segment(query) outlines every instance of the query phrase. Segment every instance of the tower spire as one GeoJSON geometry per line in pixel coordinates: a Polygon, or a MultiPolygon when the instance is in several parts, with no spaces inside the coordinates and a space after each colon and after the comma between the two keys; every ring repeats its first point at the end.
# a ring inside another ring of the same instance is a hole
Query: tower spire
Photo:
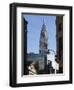
{"type": "Polygon", "coordinates": [[[40,40],[39,44],[40,42],[39,47],[40,54],[44,54],[43,55],[47,54],[48,48],[48,38],[47,29],[44,21],[44,17],[43,19],[43,23],[40,35],[40,40]]]}
{"type": "Polygon", "coordinates": [[[44,17],[43,18],[43,24],[45,24],[44,17]]]}

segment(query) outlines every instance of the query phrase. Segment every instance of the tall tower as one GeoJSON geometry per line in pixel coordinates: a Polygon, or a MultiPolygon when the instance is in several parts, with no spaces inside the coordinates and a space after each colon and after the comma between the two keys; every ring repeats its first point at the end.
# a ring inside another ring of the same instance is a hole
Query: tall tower
{"type": "Polygon", "coordinates": [[[57,16],[56,19],[56,46],[57,50],[56,54],[57,52],[57,56],[56,60],[59,64],[59,73],[63,73],[63,16],[57,16]]]}
{"type": "Polygon", "coordinates": [[[27,70],[27,60],[24,58],[27,58],[27,26],[28,22],[26,20],[24,16],[22,16],[22,57],[23,55],[22,60],[22,75],[25,74],[23,75],[27,75],[28,71],[27,70]]]}
{"type": "Polygon", "coordinates": [[[39,53],[42,55],[46,55],[48,51],[48,35],[46,26],[44,22],[43,23],[41,30],[40,36],[39,47],[39,53]]]}

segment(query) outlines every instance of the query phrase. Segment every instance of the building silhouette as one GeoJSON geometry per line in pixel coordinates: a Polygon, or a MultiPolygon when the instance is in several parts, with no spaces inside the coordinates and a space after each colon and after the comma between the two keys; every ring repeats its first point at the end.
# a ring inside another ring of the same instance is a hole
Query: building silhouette
{"type": "Polygon", "coordinates": [[[56,59],[57,63],[59,63],[59,69],[58,73],[63,73],[63,16],[56,16],[56,54],[57,52],[56,59]]]}
{"type": "Polygon", "coordinates": [[[27,67],[27,26],[28,22],[23,16],[22,19],[22,76],[23,74],[27,75],[28,74],[27,67]]]}

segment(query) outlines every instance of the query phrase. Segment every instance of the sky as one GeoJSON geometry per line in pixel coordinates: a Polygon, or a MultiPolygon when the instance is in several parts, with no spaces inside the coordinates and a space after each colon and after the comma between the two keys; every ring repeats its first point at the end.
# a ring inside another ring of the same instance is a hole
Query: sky
{"type": "Polygon", "coordinates": [[[27,37],[27,53],[39,53],[39,46],[40,34],[43,23],[43,20],[46,25],[47,30],[48,34],[48,49],[51,49],[55,51],[56,53],[56,26],[55,19],[56,21],[56,16],[52,16],[48,15],[49,16],[45,15],[40,15],[28,14],[24,14],[24,18],[28,21],[27,30],[28,30],[27,37]]]}

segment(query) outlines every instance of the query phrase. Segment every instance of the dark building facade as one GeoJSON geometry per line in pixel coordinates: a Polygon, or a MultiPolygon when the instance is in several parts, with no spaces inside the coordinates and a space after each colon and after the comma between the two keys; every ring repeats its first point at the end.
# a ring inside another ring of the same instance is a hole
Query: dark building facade
{"type": "Polygon", "coordinates": [[[63,16],[56,16],[56,54],[57,52],[56,59],[57,63],[59,63],[59,73],[63,73],[63,16]]]}
{"type": "Polygon", "coordinates": [[[27,56],[27,25],[28,23],[25,19],[23,15],[22,17],[22,67],[23,65],[22,70],[22,76],[23,74],[27,75],[28,71],[27,73],[27,58],[26,60],[27,56]]]}

